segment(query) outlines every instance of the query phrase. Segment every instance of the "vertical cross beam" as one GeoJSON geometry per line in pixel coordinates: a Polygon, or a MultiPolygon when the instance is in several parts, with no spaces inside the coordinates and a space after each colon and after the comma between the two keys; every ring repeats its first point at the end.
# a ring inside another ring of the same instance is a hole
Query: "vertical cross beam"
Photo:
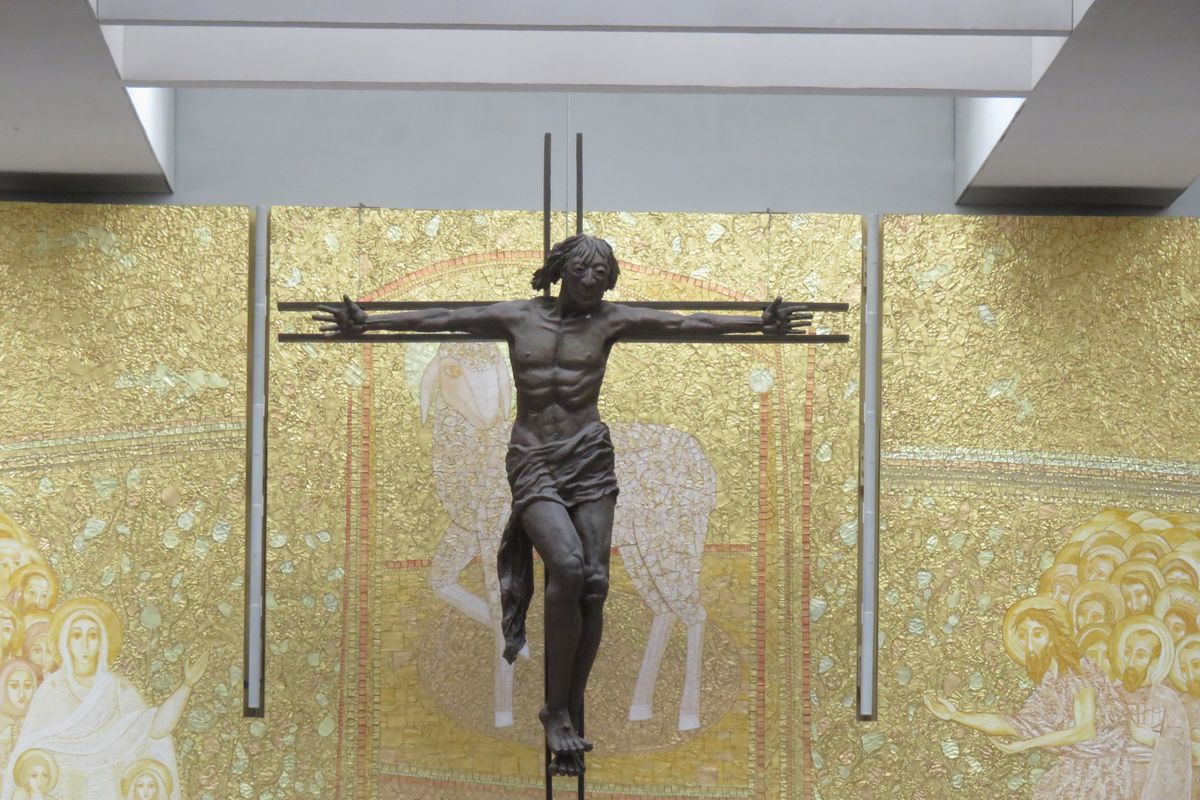
{"type": "MultiPolygon", "coordinates": [[[[543,264],[549,255],[550,247],[551,217],[551,135],[548,131],[544,137],[543,214],[543,264]]],[[[576,133],[576,235],[583,233],[583,205],[582,182],[583,167],[582,156],[582,133],[576,133]]],[[[551,772],[552,754],[547,741],[544,746],[545,782],[545,800],[553,800],[553,777],[551,772]]],[[[543,667],[544,701],[548,702],[548,677],[549,667],[547,650],[543,644],[543,667]]],[[[585,773],[582,769],[577,777],[577,800],[585,800],[585,773]]],[[[584,737],[584,712],[581,707],[577,734],[584,737]]],[[[543,597],[545,597],[548,584],[548,574],[543,563],[543,597]]],[[[581,768],[585,760],[584,754],[579,754],[581,768]]],[[[546,297],[551,296],[548,284],[544,291],[546,297]]],[[[548,606],[543,612],[548,614],[548,606]]],[[[547,619],[546,626],[547,631],[549,627],[547,619]]]]}
{"type": "MultiPolygon", "coordinates": [[[[576,235],[583,234],[583,191],[582,187],[583,173],[583,136],[581,132],[577,132],[576,137],[576,235]]],[[[581,753],[579,756],[581,769],[580,773],[577,777],[577,800],[585,800],[585,773],[582,768],[585,764],[586,755],[581,753]]],[[[578,733],[580,737],[585,737],[585,703],[581,702],[578,724],[578,733]]]]}
{"type": "MultiPolygon", "coordinates": [[[[551,132],[546,132],[544,138],[543,212],[543,265],[549,256],[551,229],[551,132]]],[[[551,773],[552,753],[549,747],[548,739],[544,739],[544,775],[546,800],[553,800],[553,778],[551,773]]],[[[548,704],[549,672],[548,651],[543,640],[543,676],[544,702],[548,704]]],[[[543,561],[543,598],[545,598],[548,585],[548,571],[543,561]]],[[[544,610],[544,629],[548,631],[548,605],[544,610]]],[[[550,297],[549,283],[544,290],[545,297],[550,297]]]]}
{"type": "MultiPolygon", "coordinates": [[[[551,236],[551,133],[547,132],[544,137],[543,212],[543,264],[549,256],[551,236]]],[[[576,234],[582,233],[582,190],[581,186],[582,168],[582,134],[578,133],[576,140],[576,234]]],[[[553,800],[554,790],[551,768],[553,755],[546,740],[544,746],[544,775],[546,800],[553,800]]],[[[549,674],[549,661],[547,649],[543,643],[543,672],[544,702],[548,702],[549,674]]],[[[585,777],[582,769],[577,778],[577,800],[585,800],[585,777]]],[[[548,574],[543,561],[543,599],[548,585],[548,574]]],[[[581,709],[578,734],[584,736],[583,717],[581,709]]],[[[545,296],[550,297],[549,284],[544,291],[545,296]]],[[[547,604],[544,609],[544,616],[550,611],[547,604]]],[[[581,753],[579,757],[582,766],[584,757],[581,753]]],[[[544,625],[548,631],[549,624],[547,619],[544,625]]]]}

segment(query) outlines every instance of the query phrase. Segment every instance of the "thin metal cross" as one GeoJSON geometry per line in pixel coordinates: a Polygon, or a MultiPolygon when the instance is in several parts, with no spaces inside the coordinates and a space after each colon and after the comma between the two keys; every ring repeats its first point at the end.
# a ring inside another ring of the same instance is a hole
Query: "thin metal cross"
{"type": "MultiPolygon", "coordinates": [[[[741,343],[836,344],[849,342],[849,334],[816,334],[800,332],[775,334],[761,333],[691,334],[687,335],[667,334],[617,338],[616,342],[707,343],[741,343]]],[[[321,333],[282,333],[278,335],[279,342],[410,342],[507,341],[503,338],[467,333],[375,332],[371,333],[328,335],[321,333]]],[[[729,302],[713,301],[623,302],[622,305],[668,311],[698,311],[761,312],[771,305],[771,301],[729,302]]],[[[412,311],[434,308],[454,309],[490,305],[495,301],[390,301],[386,302],[363,302],[356,305],[365,311],[412,311]]],[[[551,233],[551,134],[546,132],[544,140],[543,201],[543,260],[549,254],[551,233]]],[[[576,234],[583,233],[582,166],[582,134],[576,134],[576,234]]],[[[314,312],[329,302],[278,302],[280,312],[314,312]]],[[[848,303],[817,302],[802,304],[806,311],[839,313],[849,311],[848,303]]],[[[545,750],[545,784],[547,800],[553,800],[552,754],[547,743],[545,750]]],[[[585,776],[582,768],[577,777],[577,799],[585,800],[585,776]]],[[[582,713],[577,734],[584,736],[582,713]]],[[[584,759],[579,755],[581,768],[584,759]]]]}

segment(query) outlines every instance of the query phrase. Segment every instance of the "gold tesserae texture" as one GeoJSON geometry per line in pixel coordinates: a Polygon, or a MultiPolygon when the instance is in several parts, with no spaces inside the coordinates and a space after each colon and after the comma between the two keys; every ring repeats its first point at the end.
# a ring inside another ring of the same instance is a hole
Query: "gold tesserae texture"
{"type": "Polygon", "coordinates": [[[1198,709],[1200,641],[1196,636],[1200,426],[1194,400],[1200,391],[1200,310],[1195,289],[1200,252],[1200,226],[1195,220],[897,216],[883,220],[885,270],[879,720],[867,725],[837,724],[816,732],[817,790],[822,798],[1194,797],[1190,744],[1200,728],[1198,709]]]}
{"type": "MultiPolygon", "coordinates": [[[[610,241],[622,265],[616,300],[750,300],[782,295],[795,300],[851,300],[852,314],[823,317],[817,324],[856,334],[850,346],[617,344],[611,357],[600,409],[612,428],[621,490],[614,532],[613,578],[603,643],[590,688],[587,730],[598,748],[588,762],[589,792],[595,796],[802,798],[812,793],[811,738],[818,647],[839,646],[837,627],[853,627],[851,551],[838,542],[839,526],[854,525],[861,225],[857,216],[598,214],[588,216],[584,229],[610,241]],[[823,590],[820,608],[810,607],[808,588],[819,556],[839,566],[850,582],[823,590]]],[[[499,659],[496,548],[510,503],[503,463],[514,395],[505,345],[333,343],[271,344],[269,526],[270,631],[267,707],[287,703],[311,723],[297,731],[297,747],[331,779],[331,798],[525,798],[540,792],[541,592],[530,611],[531,649],[510,668],[499,659]]],[[[281,208],[271,218],[272,300],[497,300],[532,296],[528,281],[541,260],[541,217],[530,213],[281,208]]],[[[315,329],[304,315],[275,313],[272,332],[315,329]]],[[[574,221],[556,214],[553,229],[564,237],[574,221]]]]}
{"type": "MultiPolygon", "coordinates": [[[[584,228],[612,242],[622,267],[613,300],[829,300],[850,302],[851,314],[819,316],[816,328],[852,333],[849,346],[617,344],[599,405],[612,428],[620,487],[605,638],[593,676],[586,729],[598,748],[587,764],[590,795],[699,798],[1174,798],[1200,795],[1189,748],[1200,730],[1200,358],[1196,220],[894,216],[883,219],[885,269],[879,721],[854,720],[862,220],[848,216],[595,213],[584,228]]],[[[266,719],[242,718],[247,318],[252,221],[248,209],[0,204],[0,309],[5,325],[0,408],[0,800],[23,797],[43,785],[58,799],[517,798],[540,797],[541,591],[530,613],[530,649],[510,668],[499,659],[495,550],[510,500],[502,463],[515,400],[506,346],[492,343],[277,343],[274,334],[316,328],[304,314],[270,312],[266,719]]],[[[541,257],[541,217],[533,213],[279,208],[270,215],[271,300],[520,299],[541,257]]],[[[573,218],[555,214],[556,239],[573,231],[573,218]]]]}
{"type": "Polygon", "coordinates": [[[148,796],[194,800],[283,797],[298,758],[285,730],[243,718],[243,647],[246,361],[250,213],[244,208],[131,207],[0,204],[0,318],[5,321],[0,360],[0,593],[0,796],[101,800],[148,796]]]}

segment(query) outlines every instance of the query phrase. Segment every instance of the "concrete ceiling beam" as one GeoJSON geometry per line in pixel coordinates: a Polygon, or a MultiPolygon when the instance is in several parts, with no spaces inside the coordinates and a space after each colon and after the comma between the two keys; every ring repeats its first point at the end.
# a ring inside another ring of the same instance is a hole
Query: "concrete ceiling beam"
{"type": "Polygon", "coordinates": [[[560,0],[516,0],[500,3],[489,0],[408,0],[402,4],[391,0],[263,0],[204,0],[98,0],[100,21],[107,24],[138,25],[285,25],[353,27],[535,28],[747,31],[751,30],[877,32],[960,32],[1061,35],[1071,31],[1073,0],[916,0],[908,3],[891,0],[810,0],[783,4],[777,0],[675,0],[649,3],[642,0],[608,0],[604,3],[565,3],[560,0]]]}
{"type": "Polygon", "coordinates": [[[208,26],[124,26],[121,61],[126,84],[153,86],[272,86],[672,91],[677,90],[937,94],[960,95],[1023,95],[1032,87],[1035,38],[1016,36],[632,32],[208,26]]]}

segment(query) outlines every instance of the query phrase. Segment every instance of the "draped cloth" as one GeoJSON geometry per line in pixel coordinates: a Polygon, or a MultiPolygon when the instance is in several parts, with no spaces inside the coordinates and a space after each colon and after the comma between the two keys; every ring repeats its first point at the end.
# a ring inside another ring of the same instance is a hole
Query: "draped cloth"
{"type": "Polygon", "coordinates": [[[175,780],[171,793],[162,800],[181,800],[173,739],[170,734],[156,738],[152,732],[158,708],[149,706],[132,683],[109,670],[109,634],[103,618],[86,609],[70,614],[60,628],[59,651],[64,656],[61,668],[50,674],[36,690],[29,705],[15,747],[9,757],[0,782],[0,800],[19,799],[13,773],[20,756],[28,750],[42,750],[58,764],[59,776],[55,796],[91,800],[120,800],[120,779],[126,767],[142,758],[158,761],[175,780]],[[80,681],[75,674],[75,658],[67,644],[72,622],[83,617],[100,626],[101,635],[96,669],[90,686],[80,681]]]}
{"type": "Polygon", "coordinates": [[[1130,766],[1127,748],[1132,742],[1128,730],[1127,712],[1116,684],[1108,679],[1088,658],[1082,658],[1079,670],[1048,671],[1018,713],[1006,718],[1022,740],[1069,728],[1075,724],[1075,698],[1082,689],[1091,687],[1096,695],[1095,734],[1093,738],[1075,744],[1048,748],[1049,752],[1059,756],[1058,761],[1043,774],[1033,790],[1034,800],[1131,800],[1130,766]]]}
{"type": "MultiPolygon", "coordinates": [[[[123,678],[106,670],[96,672],[94,685],[79,692],[65,671],[61,669],[48,676],[33,698],[20,737],[8,763],[1,797],[6,800],[13,797],[12,772],[18,757],[27,750],[38,749],[49,752],[60,768],[60,779],[56,794],[66,797],[85,797],[89,800],[120,800],[119,783],[122,772],[130,763],[140,758],[153,758],[163,763],[174,775],[176,769],[173,743],[170,736],[155,740],[150,734],[157,708],[147,705],[136,688],[123,678]]],[[[168,800],[179,800],[177,784],[168,800]]]]}
{"type": "Polygon", "coordinates": [[[498,568],[502,614],[502,628],[505,639],[504,657],[511,664],[526,643],[525,618],[533,593],[533,548],[520,517],[531,504],[541,501],[555,502],[570,510],[582,504],[618,493],[614,464],[614,452],[607,424],[597,421],[587,425],[570,438],[533,446],[510,442],[506,460],[506,471],[512,494],[511,512],[503,533],[498,552],[498,568]]]}
{"type": "Polygon", "coordinates": [[[1141,709],[1155,720],[1154,728],[1156,735],[1153,747],[1134,745],[1129,748],[1134,769],[1134,800],[1191,800],[1193,779],[1192,768],[1191,735],[1186,709],[1180,695],[1174,688],[1160,684],[1153,684],[1128,693],[1131,715],[1135,709],[1141,709]]]}

